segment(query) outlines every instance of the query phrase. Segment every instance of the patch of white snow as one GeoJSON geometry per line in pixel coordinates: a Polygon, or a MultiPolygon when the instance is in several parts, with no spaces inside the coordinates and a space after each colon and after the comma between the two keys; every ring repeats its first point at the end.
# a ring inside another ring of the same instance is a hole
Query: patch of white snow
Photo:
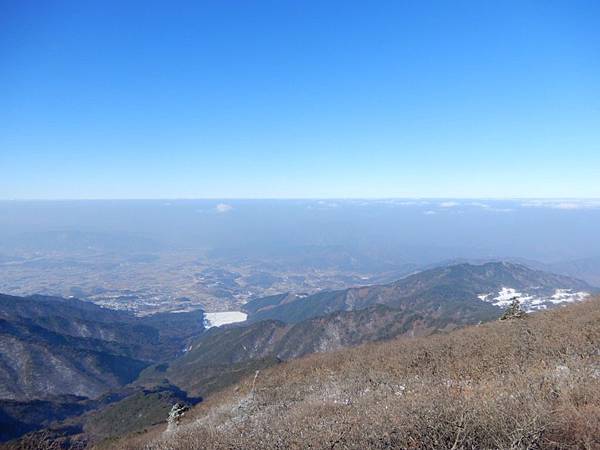
{"type": "Polygon", "coordinates": [[[574,292],[570,289],[556,289],[553,295],[539,296],[526,294],[516,291],[516,289],[507,287],[503,287],[494,298],[492,294],[482,294],[477,296],[480,300],[488,302],[500,308],[504,308],[509,306],[514,298],[518,299],[523,309],[529,313],[538,310],[545,310],[549,306],[582,301],[591,295],[586,292],[574,292]]]}
{"type": "Polygon", "coordinates": [[[208,328],[221,326],[226,324],[242,322],[247,319],[247,314],[239,311],[228,311],[224,312],[205,313],[205,327],[208,328]]]}
{"type": "Polygon", "coordinates": [[[590,294],[586,292],[573,292],[569,289],[556,289],[555,293],[551,297],[549,300],[552,304],[569,303],[581,301],[588,297],[590,294]]]}

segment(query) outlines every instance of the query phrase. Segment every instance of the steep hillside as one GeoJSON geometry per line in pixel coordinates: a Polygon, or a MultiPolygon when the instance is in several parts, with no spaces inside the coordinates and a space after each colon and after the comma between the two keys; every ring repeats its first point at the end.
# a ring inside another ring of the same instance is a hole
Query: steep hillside
{"type": "Polygon", "coordinates": [[[0,439],[5,440],[20,437],[5,446],[9,448],[28,448],[37,450],[47,447],[42,441],[46,442],[48,448],[74,448],[79,449],[87,447],[92,443],[125,435],[132,432],[141,431],[150,426],[162,423],[175,403],[191,407],[201,399],[190,398],[181,390],[171,385],[162,384],[149,389],[143,389],[129,386],[93,400],[72,396],[56,397],[48,400],[23,402],[0,400],[0,439]]]}
{"type": "Polygon", "coordinates": [[[0,400],[0,442],[12,439],[39,428],[49,426],[53,421],[65,419],[70,416],[82,414],[90,408],[83,397],[69,396],[58,396],[51,399],[43,400],[24,401],[8,400],[0,400]]]}
{"type": "Polygon", "coordinates": [[[155,362],[174,357],[181,353],[188,339],[203,332],[203,313],[168,315],[161,317],[138,318],[126,312],[109,310],[92,304],[76,300],[41,296],[19,297],[0,295],[0,398],[25,401],[63,395],[75,395],[87,397],[95,397],[105,392],[133,381],[142,369],[155,362]]]}
{"type": "Polygon", "coordinates": [[[493,319],[499,316],[497,308],[482,302],[476,302],[477,308],[462,308],[460,303],[447,308],[435,310],[414,305],[413,309],[400,310],[378,305],[355,311],[340,311],[292,324],[286,324],[280,321],[268,320],[242,325],[210,329],[194,342],[185,354],[170,362],[151,367],[143,371],[137,383],[142,384],[167,380],[194,395],[206,396],[217,387],[222,387],[224,383],[213,384],[216,375],[221,382],[229,376],[230,382],[243,376],[250,370],[313,353],[333,351],[370,342],[389,339],[402,335],[421,336],[493,319]]]}
{"type": "Polygon", "coordinates": [[[69,394],[88,397],[95,397],[110,389],[126,384],[134,380],[142,369],[152,363],[131,356],[135,349],[112,341],[105,341],[89,338],[77,338],[48,331],[35,325],[0,321],[0,399],[28,400],[44,398],[49,396],[69,394]]]}
{"type": "Polygon", "coordinates": [[[518,319],[499,321],[430,337],[389,341],[331,353],[310,356],[255,373],[238,384],[213,396],[185,416],[175,431],[165,432],[165,426],[99,448],[166,450],[217,449],[336,448],[359,449],[409,448],[438,449],[507,448],[519,449],[598,448],[600,444],[600,358],[600,300],[590,300],[579,304],[518,319]]]}
{"type": "Polygon", "coordinates": [[[487,302],[503,309],[515,295],[520,298],[525,308],[532,311],[548,308],[558,304],[581,300],[594,289],[581,280],[531,269],[521,265],[503,262],[478,265],[464,264],[436,268],[415,274],[390,284],[359,287],[336,291],[327,291],[308,296],[281,295],[250,301],[245,308],[251,321],[273,319],[293,323],[337,311],[360,310],[380,303],[397,309],[426,311],[444,316],[452,315],[456,309],[467,310],[474,313],[485,308],[487,302]]]}

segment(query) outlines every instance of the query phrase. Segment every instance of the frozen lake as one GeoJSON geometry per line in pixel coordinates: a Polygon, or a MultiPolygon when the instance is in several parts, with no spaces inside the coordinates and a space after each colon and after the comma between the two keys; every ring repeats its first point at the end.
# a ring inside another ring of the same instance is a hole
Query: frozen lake
{"type": "Polygon", "coordinates": [[[221,312],[205,313],[205,324],[206,328],[216,327],[227,324],[241,322],[245,321],[247,317],[247,314],[239,311],[229,311],[225,312],[221,312]]]}

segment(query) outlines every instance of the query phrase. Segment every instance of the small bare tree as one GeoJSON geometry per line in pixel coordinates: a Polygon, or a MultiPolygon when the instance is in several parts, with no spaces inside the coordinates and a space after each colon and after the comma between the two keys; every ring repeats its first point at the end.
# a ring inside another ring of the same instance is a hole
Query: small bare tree
{"type": "Polygon", "coordinates": [[[512,297],[511,303],[500,318],[499,320],[505,320],[516,319],[525,317],[526,313],[521,307],[518,297],[512,297]]]}
{"type": "Polygon", "coordinates": [[[179,424],[181,419],[185,413],[189,408],[186,406],[179,403],[175,403],[171,409],[167,421],[167,432],[171,432],[175,430],[179,424]]]}

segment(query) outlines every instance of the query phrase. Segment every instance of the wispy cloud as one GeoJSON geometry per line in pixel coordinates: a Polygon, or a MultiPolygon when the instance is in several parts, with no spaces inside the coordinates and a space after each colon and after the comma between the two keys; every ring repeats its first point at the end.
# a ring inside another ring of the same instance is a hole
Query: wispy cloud
{"type": "Polygon", "coordinates": [[[477,207],[485,209],[490,209],[491,207],[491,206],[485,203],[479,202],[472,202],[467,205],[470,206],[477,207]]]}
{"type": "Polygon", "coordinates": [[[406,201],[399,201],[395,202],[396,205],[403,206],[420,206],[429,205],[430,203],[429,201],[421,200],[410,200],[406,201]]]}
{"type": "Polygon", "coordinates": [[[327,208],[336,208],[340,206],[339,203],[331,201],[330,201],[321,200],[316,203],[320,206],[318,207],[327,208]]]}
{"type": "Polygon", "coordinates": [[[435,215],[436,213],[435,211],[431,210],[427,210],[426,212],[425,210],[423,214],[426,215],[435,215]]]}
{"type": "Polygon", "coordinates": [[[493,206],[489,204],[481,202],[471,202],[466,205],[467,206],[472,206],[470,207],[480,208],[486,211],[492,212],[496,212],[505,213],[514,211],[514,209],[513,208],[501,207],[493,206]]]}
{"type": "MultiPolygon", "coordinates": [[[[306,209],[311,210],[325,210],[337,208],[343,205],[337,202],[324,200],[317,200],[319,201],[309,203],[306,207],[306,209]]],[[[361,203],[354,203],[360,205],[364,205],[361,203]]],[[[364,206],[368,205],[368,203],[365,203],[364,206]]]]}
{"type": "Polygon", "coordinates": [[[568,202],[563,202],[552,206],[557,209],[583,209],[591,207],[590,205],[583,205],[578,203],[568,202]]]}
{"type": "Polygon", "coordinates": [[[223,203],[218,203],[215,208],[216,212],[220,214],[229,212],[230,211],[233,209],[233,206],[223,203]]]}
{"type": "Polygon", "coordinates": [[[562,199],[560,200],[531,200],[521,203],[522,207],[551,208],[552,209],[571,210],[594,209],[600,208],[600,199],[562,199]]]}
{"type": "Polygon", "coordinates": [[[460,205],[460,203],[453,201],[447,201],[439,203],[441,204],[438,205],[443,208],[451,208],[456,207],[460,205]]]}

